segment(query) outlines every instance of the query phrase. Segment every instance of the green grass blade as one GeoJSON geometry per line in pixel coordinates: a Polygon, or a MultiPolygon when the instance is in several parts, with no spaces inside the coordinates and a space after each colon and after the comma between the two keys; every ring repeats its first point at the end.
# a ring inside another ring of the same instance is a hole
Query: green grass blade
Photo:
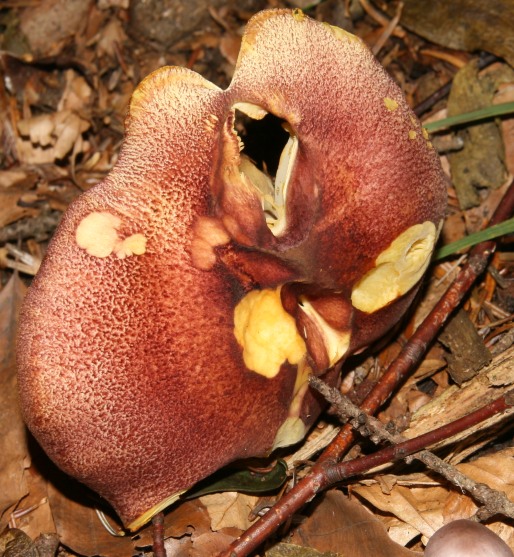
{"type": "Polygon", "coordinates": [[[436,121],[425,123],[424,127],[431,133],[445,129],[453,126],[465,124],[481,120],[508,115],[514,113],[514,102],[509,102],[496,105],[493,105],[482,109],[453,116],[436,121]]]}
{"type": "Polygon", "coordinates": [[[456,253],[462,250],[473,246],[481,242],[491,240],[514,232],[514,218],[511,218],[497,225],[492,226],[486,229],[469,235],[461,239],[446,245],[437,250],[434,254],[433,261],[438,261],[448,256],[456,253]]]}

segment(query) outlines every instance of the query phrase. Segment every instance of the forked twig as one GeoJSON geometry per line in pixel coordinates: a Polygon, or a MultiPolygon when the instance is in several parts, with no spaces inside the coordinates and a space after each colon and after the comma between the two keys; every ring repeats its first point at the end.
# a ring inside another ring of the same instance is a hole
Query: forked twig
{"type": "MultiPolygon", "coordinates": [[[[442,476],[458,488],[466,491],[476,500],[485,506],[479,511],[482,519],[498,514],[514,518],[514,503],[509,500],[504,492],[497,491],[484,484],[480,484],[428,450],[422,450],[412,457],[421,461],[429,468],[442,476]]],[[[337,390],[316,377],[311,377],[310,384],[315,388],[332,404],[338,416],[344,420],[351,418],[353,427],[362,435],[369,437],[375,443],[386,441],[393,444],[399,444],[404,442],[408,439],[398,434],[391,434],[380,420],[365,413],[337,390]]]]}
{"type": "Polygon", "coordinates": [[[222,553],[219,557],[244,557],[254,550],[277,529],[279,525],[297,511],[313,497],[305,498],[308,493],[317,494],[340,482],[354,476],[368,471],[377,466],[404,459],[409,456],[425,450],[426,447],[458,434],[468,428],[476,425],[495,415],[514,407],[514,388],[486,405],[463,417],[434,430],[404,442],[392,445],[369,455],[349,461],[336,463],[328,461],[316,464],[311,473],[291,491],[260,520],[250,527],[243,536],[234,542],[227,551],[222,553]],[[270,514],[275,520],[263,520],[270,514]]]}
{"type": "MultiPolygon", "coordinates": [[[[368,414],[374,414],[422,360],[430,344],[435,338],[440,329],[461,302],[474,282],[486,269],[489,258],[497,245],[493,240],[476,245],[470,252],[467,261],[451,285],[406,344],[396,359],[390,366],[361,405],[361,410],[368,414]]],[[[222,557],[243,557],[259,547],[286,520],[329,485],[334,477],[341,478],[341,469],[338,463],[353,441],[354,435],[351,425],[347,424],[341,430],[338,436],[325,450],[309,474],[295,486],[266,514],[250,527],[238,540],[234,541],[222,557]]],[[[510,218],[514,210],[514,187],[512,183],[490,221],[490,226],[510,218]]],[[[415,452],[425,448],[429,442],[418,447],[415,452]]],[[[392,458],[396,454],[393,449],[389,448],[392,458]]]]}

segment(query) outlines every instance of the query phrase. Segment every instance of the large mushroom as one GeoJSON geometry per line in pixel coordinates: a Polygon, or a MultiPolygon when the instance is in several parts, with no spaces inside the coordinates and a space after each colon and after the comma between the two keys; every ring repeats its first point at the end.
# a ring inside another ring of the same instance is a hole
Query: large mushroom
{"type": "Polygon", "coordinates": [[[23,411],[29,428],[49,456],[64,471],[91,487],[112,504],[127,528],[134,531],[205,476],[239,458],[268,454],[275,448],[301,441],[324,405],[308,387],[308,374],[321,375],[336,385],[342,360],[378,339],[396,323],[412,301],[431,255],[445,211],[445,180],[438,157],[397,86],[356,36],[310,19],[298,10],[272,10],[257,14],[248,22],[232,84],[225,92],[190,70],[166,66],[147,77],[133,93],[126,122],[126,136],[117,164],[105,180],[75,201],[65,214],[24,304],[19,335],[19,381],[23,411]],[[256,119],[270,112],[283,120],[290,135],[274,181],[240,153],[241,144],[233,125],[237,109],[256,119]]]}

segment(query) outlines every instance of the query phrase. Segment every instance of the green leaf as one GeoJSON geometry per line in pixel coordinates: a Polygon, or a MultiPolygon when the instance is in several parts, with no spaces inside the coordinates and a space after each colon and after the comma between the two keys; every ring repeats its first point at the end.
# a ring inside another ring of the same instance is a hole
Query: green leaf
{"type": "Polygon", "coordinates": [[[198,497],[213,493],[233,491],[242,492],[253,494],[263,493],[277,489],[283,485],[288,476],[288,471],[287,464],[282,460],[278,460],[272,469],[261,472],[255,470],[245,469],[239,469],[234,471],[233,469],[225,469],[218,472],[198,484],[184,495],[183,499],[189,499],[198,497]]]}
{"type": "Polygon", "coordinates": [[[424,124],[424,128],[431,133],[455,126],[492,118],[509,115],[514,113],[514,102],[508,102],[483,108],[478,110],[457,115],[424,124]]]}
{"type": "Polygon", "coordinates": [[[490,227],[486,229],[469,235],[461,239],[446,245],[437,250],[434,254],[433,258],[434,262],[443,259],[449,255],[456,253],[462,250],[473,246],[482,242],[494,239],[514,232],[514,217],[499,224],[490,227]]]}

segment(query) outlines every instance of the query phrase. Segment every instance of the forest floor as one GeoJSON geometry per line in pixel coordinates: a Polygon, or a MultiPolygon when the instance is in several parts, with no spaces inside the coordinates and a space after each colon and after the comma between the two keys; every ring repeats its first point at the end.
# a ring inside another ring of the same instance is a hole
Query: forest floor
{"type": "MultiPolygon", "coordinates": [[[[115,164],[124,135],[124,120],[132,92],[144,77],[164,64],[188,67],[224,89],[230,84],[246,22],[258,11],[267,8],[301,8],[311,17],[343,28],[359,36],[374,52],[424,122],[514,100],[513,12],[506,0],[493,7],[476,0],[414,2],[241,0],[92,0],[2,0],[0,10],[0,280],[0,557],[62,554],[112,557],[151,554],[152,527],[144,528],[134,536],[114,537],[96,514],[96,497],[55,469],[26,431],[19,410],[16,386],[15,343],[18,314],[25,293],[42,260],[55,228],[70,202],[104,178],[115,164]]],[[[260,555],[387,557],[420,554],[433,532],[450,520],[473,517],[481,505],[466,492],[416,461],[403,461],[360,475],[316,498],[262,547],[260,555]]],[[[514,254],[508,236],[499,241],[488,267],[410,376],[379,411],[379,420],[409,438],[465,415],[512,388],[514,379],[514,254]]],[[[439,245],[445,245],[484,228],[513,180],[514,170],[514,119],[502,118],[435,134],[432,139],[449,179],[449,205],[439,245]]],[[[209,494],[172,507],[164,517],[167,557],[209,557],[225,549],[294,483],[307,474],[321,447],[329,442],[339,425],[333,414],[326,413],[303,446],[283,455],[289,471],[286,485],[263,495],[231,492],[209,494]]],[[[508,411],[438,445],[437,453],[456,470],[514,501],[514,453],[512,413],[508,411]]],[[[432,263],[415,309],[392,338],[378,350],[352,358],[344,364],[342,391],[356,401],[377,381],[466,262],[465,250],[432,263]]],[[[263,168],[273,169],[283,145],[276,122],[246,128],[243,120],[239,131],[251,157],[263,168]]],[[[486,522],[514,551],[514,516],[493,515],[486,522]]],[[[354,457],[374,451],[371,442],[361,439],[348,454],[354,457]]],[[[109,523],[117,530],[116,516],[107,512],[109,523]]]]}

